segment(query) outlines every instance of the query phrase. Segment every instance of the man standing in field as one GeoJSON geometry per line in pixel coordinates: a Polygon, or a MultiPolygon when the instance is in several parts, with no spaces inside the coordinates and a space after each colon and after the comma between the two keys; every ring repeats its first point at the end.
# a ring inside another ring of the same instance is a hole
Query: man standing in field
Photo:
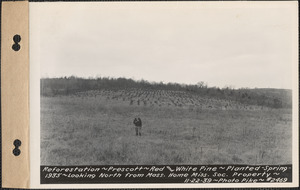
{"type": "Polygon", "coordinates": [[[135,126],[136,136],[141,136],[141,134],[142,122],[140,118],[138,117],[139,118],[135,118],[133,122],[135,126]]]}

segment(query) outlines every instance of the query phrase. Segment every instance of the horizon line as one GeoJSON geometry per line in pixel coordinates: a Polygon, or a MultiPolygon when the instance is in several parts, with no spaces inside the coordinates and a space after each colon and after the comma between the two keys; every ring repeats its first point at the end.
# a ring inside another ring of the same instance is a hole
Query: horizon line
{"type": "MultiPolygon", "coordinates": [[[[119,77],[101,76],[91,76],[87,77],[81,76],[72,75],[70,76],[59,76],[61,77],[55,76],[56,77],[41,76],[40,79],[48,79],[73,78],[71,77],[75,78],[89,80],[94,80],[102,78],[115,79],[121,79],[132,80],[136,82],[146,82],[150,84],[165,84],[163,85],[172,84],[176,84],[182,86],[190,86],[197,85],[197,83],[190,83],[190,84],[176,82],[172,82],[158,81],[160,82],[154,81],[150,81],[142,78],[142,79],[129,78],[125,77],[119,77]]],[[[226,88],[238,90],[241,89],[274,89],[289,90],[293,90],[289,88],[285,88],[267,87],[240,87],[238,88],[233,85],[225,85],[224,87],[214,86],[209,86],[207,82],[205,81],[199,81],[198,83],[201,83],[208,88],[213,88],[226,89],[226,88]]]]}

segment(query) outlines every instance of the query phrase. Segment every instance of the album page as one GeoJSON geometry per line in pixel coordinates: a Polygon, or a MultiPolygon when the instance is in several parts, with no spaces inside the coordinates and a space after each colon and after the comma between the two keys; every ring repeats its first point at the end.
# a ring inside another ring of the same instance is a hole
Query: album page
{"type": "Polygon", "coordinates": [[[161,188],[284,187],[298,187],[298,170],[298,16],[298,3],[294,1],[223,1],[201,2],[197,1],[147,2],[29,2],[29,87],[30,133],[29,137],[30,188],[161,188]]]}

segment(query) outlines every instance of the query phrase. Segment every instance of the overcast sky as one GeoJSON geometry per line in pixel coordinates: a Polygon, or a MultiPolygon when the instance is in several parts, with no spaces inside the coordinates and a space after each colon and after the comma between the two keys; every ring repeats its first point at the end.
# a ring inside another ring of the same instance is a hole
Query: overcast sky
{"type": "Polygon", "coordinates": [[[190,84],[195,84],[200,81],[204,81],[210,86],[231,86],[235,87],[292,88],[292,71],[293,57],[292,53],[297,39],[296,12],[298,6],[294,3],[270,2],[266,3],[256,2],[235,2],[234,6],[228,2],[218,2],[204,3],[190,2],[180,3],[176,2],[144,3],[131,2],[116,3],[93,2],[87,3],[34,3],[30,2],[30,41],[32,52],[31,56],[35,62],[39,63],[41,68],[41,77],[58,77],[65,76],[94,77],[101,76],[133,78],[137,80],[142,79],[159,82],[174,82],[190,84]]]}

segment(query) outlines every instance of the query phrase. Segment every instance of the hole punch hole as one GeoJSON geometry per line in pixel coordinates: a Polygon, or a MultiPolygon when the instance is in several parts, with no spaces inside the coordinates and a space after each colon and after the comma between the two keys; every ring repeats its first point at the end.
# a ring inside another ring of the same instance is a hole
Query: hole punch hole
{"type": "Polygon", "coordinates": [[[15,51],[19,51],[20,49],[20,45],[18,44],[13,44],[12,49],[15,51]]]}
{"type": "Polygon", "coordinates": [[[19,156],[21,152],[20,149],[16,148],[14,150],[13,148],[13,153],[15,156],[19,156]]]}
{"type": "Polygon", "coordinates": [[[16,43],[19,43],[21,40],[21,36],[17,34],[13,37],[13,41],[16,43]]]}
{"type": "Polygon", "coordinates": [[[21,146],[21,141],[18,139],[16,139],[13,144],[14,144],[15,147],[17,147],[21,146]]]}
{"type": "Polygon", "coordinates": [[[14,44],[12,45],[12,49],[15,51],[19,51],[21,47],[18,43],[21,41],[21,36],[17,34],[13,37],[14,44]]]}

